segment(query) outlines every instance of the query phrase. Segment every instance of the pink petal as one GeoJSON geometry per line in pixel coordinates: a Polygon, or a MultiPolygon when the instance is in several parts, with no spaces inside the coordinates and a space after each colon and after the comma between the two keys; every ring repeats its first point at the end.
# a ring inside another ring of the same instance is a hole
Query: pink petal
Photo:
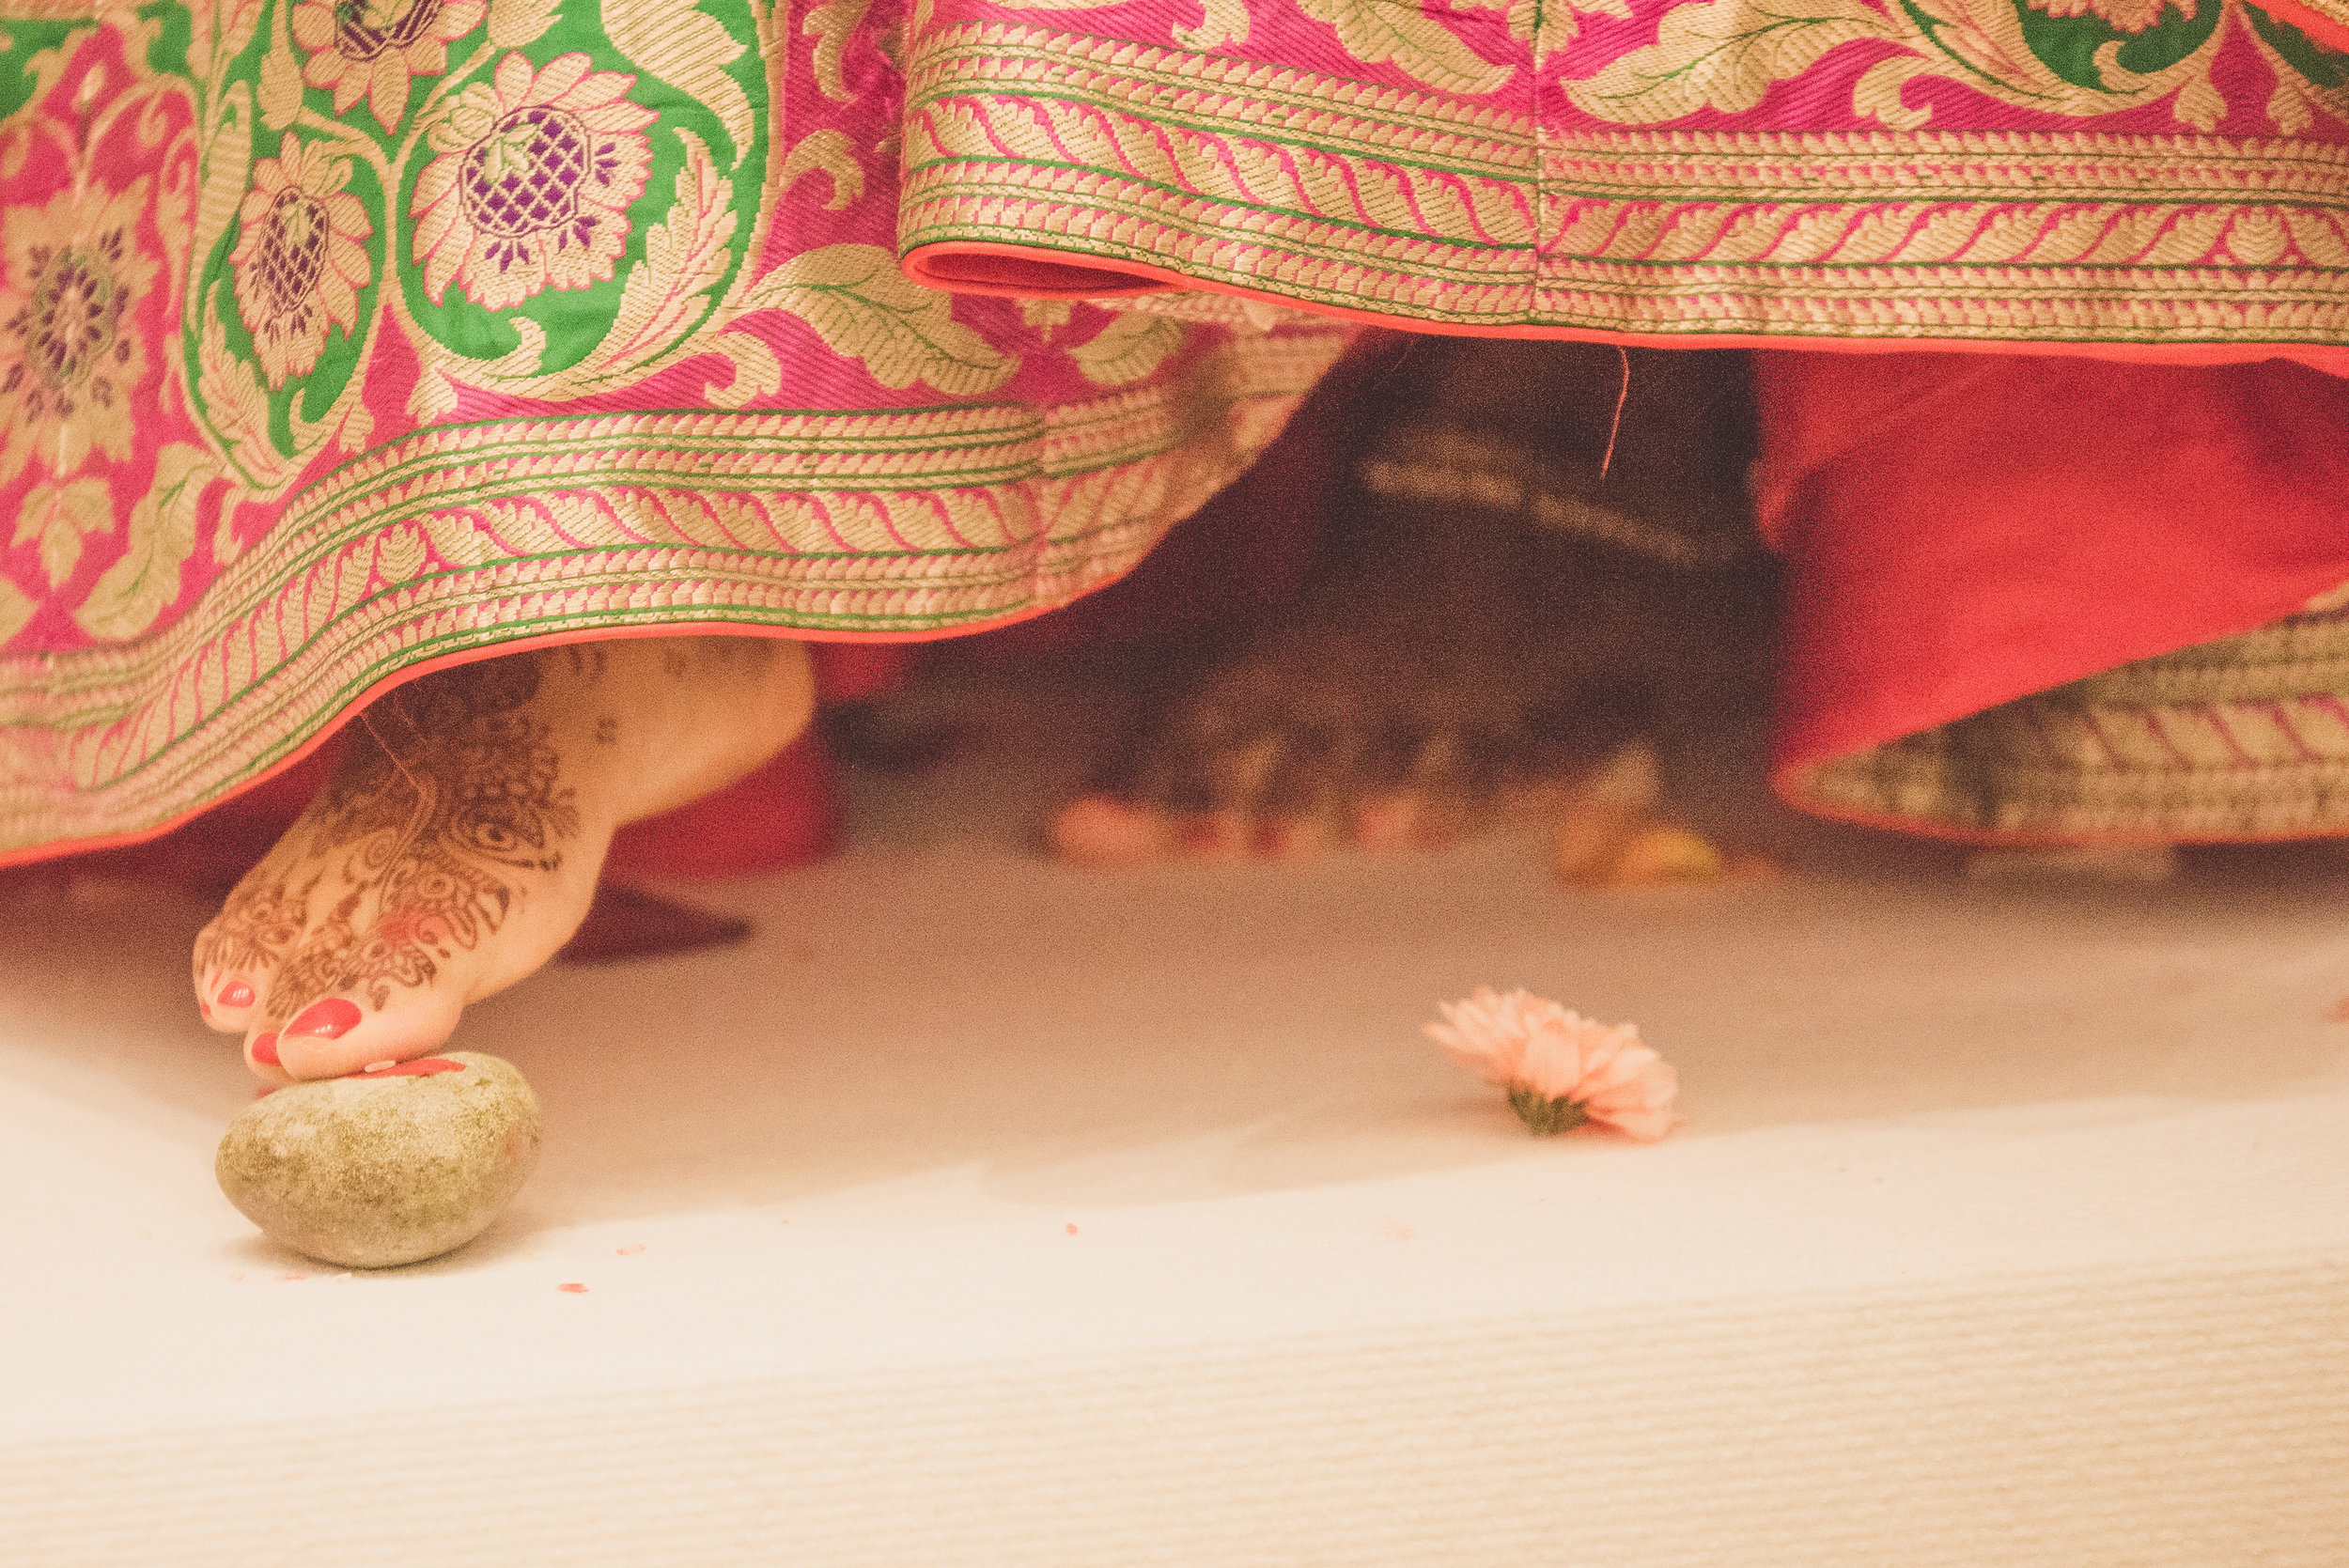
{"type": "MultiPolygon", "coordinates": [[[[494,86],[501,111],[509,111],[528,101],[533,84],[533,73],[526,57],[518,53],[509,53],[499,63],[493,75],[494,86]]],[[[583,60],[584,56],[564,56],[583,60]]]]}
{"type": "MultiPolygon", "coordinates": [[[[589,56],[580,52],[555,57],[538,74],[531,92],[537,101],[551,103],[562,97],[591,71],[592,62],[589,56]]],[[[504,73],[501,66],[500,91],[504,91],[504,73]]]]}
{"type": "Polygon", "coordinates": [[[291,18],[291,29],[295,39],[303,48],[314,51],[323,50],[334,40],[335,30],[334,17],[331,7],[321,4],[301,4],[294,8],[291,18]]]}
{"type": "MultiPolygon", "coordinates": [[[[626,73],[606,71],[594,73],[577,84],[559,106],[577,112],[586,111],[611,102],[626,94],[635,83],[635,77],[626,73]]],[[[541,92],[546,91],[545,78],[541,77],[541,92]]],[[[572,56],[583,60],[585,56],[572,56]]]]}
{"type": "Polygon", "coordinates": [[[320,203],[334,230],[338,233],[355,238],[365,238],[373,231],[365,205],[355,196],[343,191],[324,195],[320,203]]]}
{"type": "Polygon", "coordinates": [[[1555,1027],[1542,1031],[1530,1040],[1521,1057],[1516,1079],[1548,1099],[1582,1098],[1582,1058],[1572,1032],[1555,1027]]]}

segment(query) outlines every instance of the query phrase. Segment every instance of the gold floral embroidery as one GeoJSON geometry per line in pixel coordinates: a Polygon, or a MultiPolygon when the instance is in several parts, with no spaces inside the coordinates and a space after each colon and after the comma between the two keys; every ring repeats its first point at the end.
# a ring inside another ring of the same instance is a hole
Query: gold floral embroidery
{"type": "Polygon", "coordinates": [[[5,577],[0,577],[0,646],[5,646],[31,619],[38,606],[30,597],[24,594],[5,577]]]}
{"type": "Polygon", "coordinates": [[[295,8],[290,21],[295,39],[311,54],[303,79],[311,87],[333,88],[335,115],[344,116],[364,98],[378,123],[388,132],[406,117],[412,76],[437,76],[448,70],[447,44],[479,28],[488,8],[487,0],[308,0],[295,8]]]}
{"type": "Polygon", "coordinates": [[[425,270],[425,293],[437,304],[453,281],[476,303],[494,311],[515,305],[544,289],[580,288],[611,278],[629,236],[628,208],[645,189],[651,155],[644,131],[656,115],[624,98],[635,79],[623,73],[592,71],[587,55],[560,55],[537,73],[521,54],[507,54],[496,68],[494,84],[470,86],[432,132],[432,146],[441,152],[417,180],[412,210],[416,220],[412,253],[425,270]]]}
{"type": "Polygon", "coordinates": [[[118,193],[93,185],[59,193],[43,207],[18,207],[0,216],[0,255],[6,261],[0,286],[0,484],[17,476],[37,455],[49,473],[62,477],[79,471],[94,448],[117,462],[130,457],[134,434],[129,393],[147,371],[138,332],[127,328],[123,318],[155,282],[157,261],[140,249],[135,228],[148,202],[146,179],[118,193]]]}
{"type": "Polygon", "coordinates": [[[85,478],[59,485],[37,485],[24,495],[19,506],[12,542],[19,546],[37,542],[42,568],[53,587],[62,587],[78,566],[86,536],[113,533],[116,519],[109,487],[103,479],[85,478]]]}
{"type": "MultiPolygon", "coordinates": [[[[2123,64],[2118,39],[2098,46],[2091,85],[2068,78],[2033,52],[2015,0],[1921,0],[1883,9],[1860,0],[1806,0],[1790,9],[1772,0],[1688,0],[1663,12],[1653,42],[1613,57],[1594,74],[1563,84],[1570,102],[1613,124],[1660,124],[1708,109],[1739,115],[1754,110],[1776,84],[1801,78],[1832,51],[1860,39],[1896,46],[1859,75],[1852,87],[1852,110],[1895,130],[1919,130],[1933,117],[1929,102],[1908,103],[1904,88],[1914,80],[1939,78],[1960,82],[1969,90],[2032,113],[2089,117],[2166,100],[2173,117],[2206,133],[2214,132],[2229,108],[2209,72],[2229,31],[2218,26],[2184,57],[2141,73],[2123,64]]],[[[2031,0],[2050,15],[2076,15],[2088,8],[2125,32],[2153,24],[2169,0],[2031,0]]],[[[2190,17],[2200,0],[2182,0],[2190,17]]],[[[2215,0],[2238,10],[2240,0],[2215,0]]]]}
{"type": "Polygon", "coordinates": [[[241,234],[231,257],[238,304],[272,390],[314,368],[331,325],[352,334],[358,320],[357,291],[368,282],[372,267],[360,243],[374,231],[362,203],[342,188],[350,177],[350,163],[306,147],[289,134],[282,139],[277,158],[259,160],[240,211],[241,234]]]}
{"type": "Polygon", "coordinates": [[[2092,13],[2120,31],[2131,34],[2142,33],[2159,23],[2165,10],[2174,6],[2185,20],[2192,21],[2198,13],[2200,0],[2028,0],[2031,8],[2057,19],[2092,13]]]}

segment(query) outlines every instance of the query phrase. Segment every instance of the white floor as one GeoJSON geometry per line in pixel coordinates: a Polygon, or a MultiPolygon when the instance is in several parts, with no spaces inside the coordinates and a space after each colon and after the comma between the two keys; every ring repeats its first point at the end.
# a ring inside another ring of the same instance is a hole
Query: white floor
{"type": "Polygon", "coordinates": [[[232,1049],[200,1029],[186,995],[185,951],[203,911],[114,887],[0,908],[0,1562],[49,1564],[1310,1564],[1973,1568],[2342,1568],[2349,1538],[2349,877],[2115,884],[1981,880],[1865,862],[1777,885],[1597,894],[1552,887],[1522,836],[1437,854],[1095,877],[1032,858],[1024,827],[1066,758],[1048,727],[920,783],[867,784],[855,847],[821,867],[689,894],[757,920],[748,945],[679,961],[547,972],[475,1011],[459,1040],[521,1063],[546,1105],[547,1159],[511,1213],[473,1248],[416,1269],[340,1278],[264,1243],[212,1188],[211,1148],[250,1089],[232,1049]],[[1482,984],[1524,985],[1641,1031],[1682,1070],[1687,1127],[1662,1145],[1532,1139],[1417,1032],[1436,1003],[1482,984]]]}

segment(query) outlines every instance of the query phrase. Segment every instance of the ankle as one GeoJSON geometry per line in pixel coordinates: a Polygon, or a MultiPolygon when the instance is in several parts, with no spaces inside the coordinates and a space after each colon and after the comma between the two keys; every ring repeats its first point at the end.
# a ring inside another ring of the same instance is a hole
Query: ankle
{"type": "Polygon", "coordinates": [[[741,778],[798,737],[814,715],[813,679],[806,648],[797,642],[698,636],[631,643],[587,694],[593,713],[585,716],[581,777],[595,780],[613,828],[678,807],[741,778]]]}

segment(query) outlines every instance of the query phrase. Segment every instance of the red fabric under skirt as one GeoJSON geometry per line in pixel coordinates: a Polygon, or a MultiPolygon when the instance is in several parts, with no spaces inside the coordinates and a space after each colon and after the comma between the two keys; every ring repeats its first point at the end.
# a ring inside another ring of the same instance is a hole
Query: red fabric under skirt
{"type": "Polygon", "coordinates": [[[2349,831],[2349,728],[2343,722],[2349,633],[2325,598],[2349,577],[2349,382],[2282,361],[2203,369],[2050,357],[1758,354],[1765,427],[1758,495],[1764,530],[1790,562],[1791,599],[1781,662],[1776,780],[1790,801],[1827,815],[1949,836],[2021,841],[2281,838],[2349,831]]]}

